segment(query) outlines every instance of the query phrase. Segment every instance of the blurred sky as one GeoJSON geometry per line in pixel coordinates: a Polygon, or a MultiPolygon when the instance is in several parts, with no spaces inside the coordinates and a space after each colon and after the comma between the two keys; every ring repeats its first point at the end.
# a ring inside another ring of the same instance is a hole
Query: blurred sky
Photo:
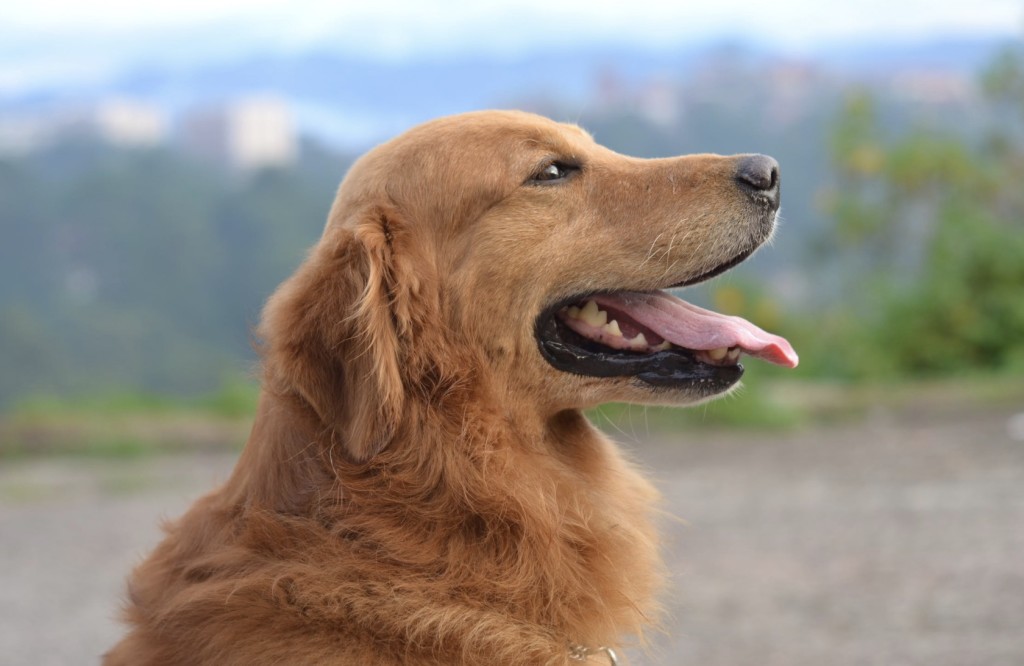
{"type": "Polygon", "coordinates": [[[519,0],[424,2],[413,0],[373,0],[367,3],[324,0],[178,0],[174,2],[140,2],[136,0],[34,0],[30,2],[8,2],[0,11],[0,92],[14,93],[61,80],[98,80],[128,66],[140,64],[176,65],[263,52],[334,50],[380,59],[460,55],[483,51],[514,55],[553,44],[561,47],[597,43],[629,44],[654,48],[731,38],[760,42],[784,51],[798,52],[837,43],[958,36],[1020,34],[1024,5],[1021,0],[866,0],[838,3],[810,0],[683,2],[676,0],[648,0],[642,3],[581,0],[538,2],[519,0]]]}

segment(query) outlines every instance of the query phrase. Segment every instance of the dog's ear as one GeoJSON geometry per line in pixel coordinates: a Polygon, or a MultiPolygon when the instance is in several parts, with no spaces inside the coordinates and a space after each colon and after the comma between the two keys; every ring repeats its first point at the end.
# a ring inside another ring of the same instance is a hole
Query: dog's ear
{"type": "Polygon", "coordinates": [[[406,331],[411,295],[396,262],[393,242],[396,222],[393,215],[377,208],[361,215],[355,224],[330,223],[323,237],[299,270],[277,290],[267,303],[259,331],[263,346],[266,378],[275,391],[296,396],[311,409],[347,458],[360,462],[368,460],[391,442],[405,403],[405,388],[400,370],[401,337],[406,331]]]}

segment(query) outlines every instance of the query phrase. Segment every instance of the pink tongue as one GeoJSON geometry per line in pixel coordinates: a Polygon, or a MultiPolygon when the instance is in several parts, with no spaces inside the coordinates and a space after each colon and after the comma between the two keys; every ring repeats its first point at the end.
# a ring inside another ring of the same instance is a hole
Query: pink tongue
{"type": "Polygon", "coordinates": [[[646,293],[628,292],[619,292],[594,297],[598,304],[627,314],[636,321],[675,345],[692,350],[708,350],[738,346],[748,354],[778,365],[792,368],[797,366],[799,359],[789,342],[783,338],[766,332],[740,317],[724,315],[703,309],[663,292],[646,293]]]}

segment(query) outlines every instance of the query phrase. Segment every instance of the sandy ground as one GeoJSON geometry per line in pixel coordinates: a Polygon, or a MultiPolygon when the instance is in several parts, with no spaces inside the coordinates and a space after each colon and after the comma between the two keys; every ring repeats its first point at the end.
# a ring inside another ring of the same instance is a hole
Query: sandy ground
{"type": "MultiPolygon", "coordinates": [[[[1004,411],[874,419],[868,423],[774,435],[704,432],[639,437],[617,434],[650,469],[664,491],[670,511],[682,520],[666,520],[664,530],[673,580],[665,599],[670,614],[665,633],[652,635],[653,653],[632,658],[634,664],[725,666],[912,666],[1019,666],[1024,663],[1024,445],[1006,428],[1012,413],[1004,411]]],[[[121,633],[114,619],[126,571],[158,540],[158,519],[179,514],[194,497],[228,474],[233,456],[206,453],[128,460],[44,459],[0,462],[0,662],[8,666],[91,664],[121,633]]]]}

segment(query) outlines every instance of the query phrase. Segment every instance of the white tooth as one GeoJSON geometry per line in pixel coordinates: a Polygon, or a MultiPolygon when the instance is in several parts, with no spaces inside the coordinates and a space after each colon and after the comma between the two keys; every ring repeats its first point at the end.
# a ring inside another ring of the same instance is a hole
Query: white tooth
{"type": "Polygon", "coordinates": [[[581,309],[576,305],[568,307],[567,312],[568,316],[575,319],[579,319],[580,317],[581,309]]]}
{"type": "Polygon", "coordinates": [[[725,358],[728,353],[728,348],[715,348],[717,349],[708,350],[707,353],[711,359],[716,361],[720,361],[725,358]]]}
{"type": "Polygon", "coordinates": [[[603,330],[614,336],[623,337],[621,330],[616,320],[611,321],[603,326],[603,330]]]}
{"type": "Polygon", "coordinates": [[[663,342],[651,348],[652,351],[663,351],[668,349],[672,346],[670,342],[665,339],[663,342]]]}
{"type": "Polygon", "coordinates": [[[742,352],[741,348],[737,347],[733,347],[728,350],[727,357],[729,361],[734,362],[738,361],[742,352]]]}
{"type": "Polygon", "coordinates": [[[634,338],[629,341],[631,348],[637,350],[642,350],[648,348],[648,343],[644,334],[641,332],[634,338]]]}
{"type": "Polygon", "coordinates": [[[587,323],[596,327],[603,327],[607,322],[607,312],[600,310],[594,300],[588,300],[580,313],[580,318],[587,323]]]}

